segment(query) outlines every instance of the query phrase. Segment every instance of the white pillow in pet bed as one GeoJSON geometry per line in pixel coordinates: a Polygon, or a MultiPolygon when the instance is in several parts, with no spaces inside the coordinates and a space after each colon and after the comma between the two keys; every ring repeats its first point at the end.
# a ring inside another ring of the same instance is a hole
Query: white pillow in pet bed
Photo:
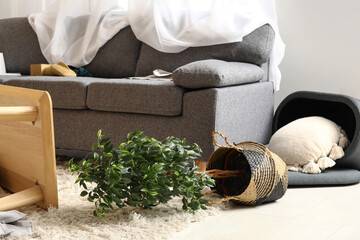
{"type": "Polygon", "coordinates": [[[282,158],[288,166],[288,170],[293,171],[301,171],[305,173],[320,173],[322,168],[322,170],[335,165],[334,160],[338,159],[344,156],[343,148],[347,146],[349,142],[344,131],[334,122],[323,117],[313,116],[298,119],[284,126],[274,133],[267,147],[282,158]]]}

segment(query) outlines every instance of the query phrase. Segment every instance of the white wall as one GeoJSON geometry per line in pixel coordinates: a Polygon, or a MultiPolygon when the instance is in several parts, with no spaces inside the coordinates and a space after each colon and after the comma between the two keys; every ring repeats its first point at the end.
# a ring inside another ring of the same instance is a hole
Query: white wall
{"type": "Polygon", "coordinates": [[[0,19],[5,18],[9,18],[13,16],[12,5],[11,1],[9,0],[0,0],[0,19]]]}
{"type": "Polygon", "coordinates": [[[282,38],[286,45],[286,51],[284,59],[280,66],[282,74],[281,90],[275,93],[275,107],[288,95],[293,92],[302,90],[317,91],[346,94],[360,99],[360,0],[276,0],[279,27],[282,38]]]}

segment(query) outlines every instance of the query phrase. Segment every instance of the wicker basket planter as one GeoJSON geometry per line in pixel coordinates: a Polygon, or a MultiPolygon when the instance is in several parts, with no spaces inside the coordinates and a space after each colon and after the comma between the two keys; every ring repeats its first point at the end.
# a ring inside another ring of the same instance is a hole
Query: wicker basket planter
{"type": "Polygon", "coordinates": [[[207,167],[207,172],[216,171],[222,172],[222,175],[216,176],[213,175],[216,181],[216,191],[225,197],[217,203],[232,200],[245,205],[258,205],[265,202],[275,201],[283,196],[287,190],[288,182],[288,173],[285,164],[282,159],[275,154],[271,152],[262,144],[254,142],[243,142],[236,145],[229,143],[225,136],[218,132],[213,132],[213,138],[214,144],[219,147],[210,157],[207,167]],[[215,139],[215,134],[222,136],[228,145],[226,146],[218,144],[215,139]]]}

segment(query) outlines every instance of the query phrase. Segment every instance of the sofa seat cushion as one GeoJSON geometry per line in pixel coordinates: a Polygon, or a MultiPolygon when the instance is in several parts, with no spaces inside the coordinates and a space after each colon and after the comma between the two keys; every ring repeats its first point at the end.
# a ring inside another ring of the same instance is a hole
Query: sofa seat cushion
{"type": "Polygon", "coordinates": [[[1,75],[0,78],[0,84],[4,84],[5,80],[5,77],[4,79],[1,75]]]}
{"type": "Polygon", "coordinates": [[[87,86],[89,82],[93,81],[93,78],[73,77],[66,77],[44,76],[24,76],[20,77],[14,77],[5,81],[6,86],[7,85],[48,91],[52,99],[53,107],[59,109],[86,109],[86,102],[87,86]]]}
{"type": "Polygon", "coordinates": [[[167,116],[177,116],[182,114],[182,104],[184,89],[176,85],[171,81],[158,79],[146,80],[124,79],[107,79],[91,82],[88,87],[87,104],[88,109],[103,111],[120,112],[132,113],[149,114],[167,116]]]}

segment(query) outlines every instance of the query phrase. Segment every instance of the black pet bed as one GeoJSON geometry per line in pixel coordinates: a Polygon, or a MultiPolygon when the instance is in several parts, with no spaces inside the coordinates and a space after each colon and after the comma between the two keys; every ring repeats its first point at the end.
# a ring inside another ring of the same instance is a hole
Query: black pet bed
{"type": "Polygon", "coordinates": [[[321,116],[333,121],[344,129],[350,141],[350,145],[344,150],[345,154],[343,158],[336,160],[336,166],[326,170],[319,174],[308,174],[297,172],[293,172],[289,171],[289,186],[310,185],[335,185],[354,184],[360,182],[360,147],[359,143],[360,139],[360,100],[349,96],[337,94],[304,91],[300,91],[289,95],[283,100],[275,112],[273,124],[273,133],[283,126],[297,119],[312,116],[321,116]]]}

